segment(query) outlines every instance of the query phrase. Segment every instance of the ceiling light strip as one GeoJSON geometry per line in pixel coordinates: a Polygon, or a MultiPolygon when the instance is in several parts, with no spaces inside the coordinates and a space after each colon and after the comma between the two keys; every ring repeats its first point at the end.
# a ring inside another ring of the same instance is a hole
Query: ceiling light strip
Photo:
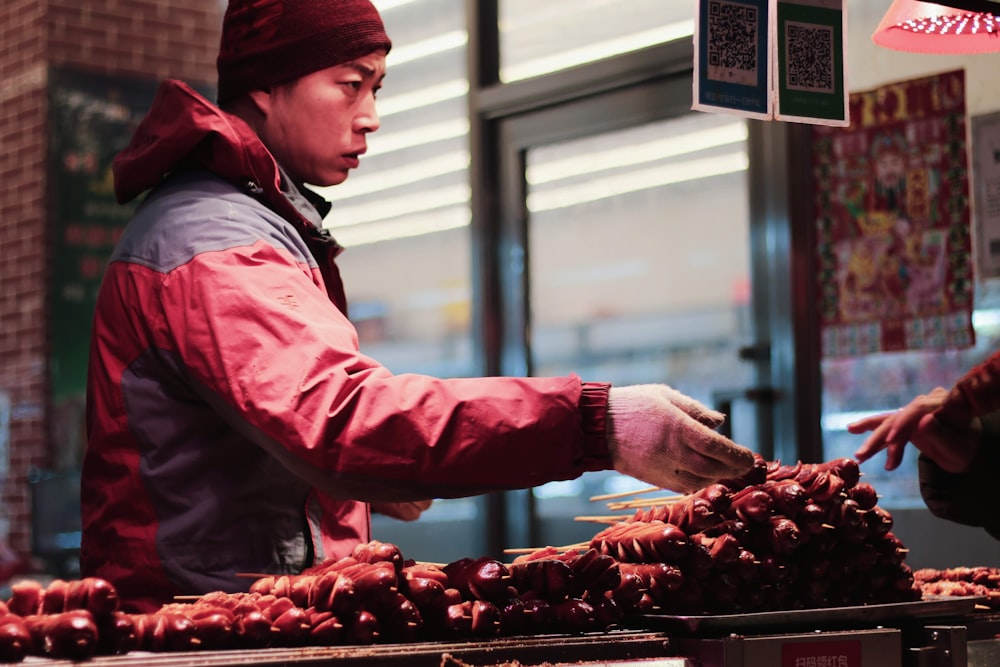
{"type": "Polygon", "coordinates": [[[615,39],[591,44],[575,49],[570,49],[554,55],[525,62],[501,67],[500,77],[504,81],[512,81],[525,79],[546,74],[654,45],[692,36],[694,32],[694,20],[690,19],[666,25],[655,29],[623,36],[615,39]]]}
{"type": "Polygon", "coordinates": [[[748,168],[749,161],[746,151],[739,151],[730,154],[656,167],[644,170],[630,172],[611,177],[605,177],[576,185],[530,193],[527,198],[528,210],[534,213],[568,207],[647,189],[742,171],[748,168]]]}
{"type": "Polygon", "coordinates": [[[384,96],[380,98],[377,107],[378,115],[383,118],[406,111],[410,111],[442,102],[462,98],[468,94],[469,84],[466,79],[454,79],[435,85],[426,87],[417,91],[390,96],[384,96]]]}
{"type": "Polygon", "coordinates": [[[387,67],[391,68],[420,59],[464,47],[468,41],[468,33],[464,30],[456,30],[440,34],[424,40],[407,45],[395,46],[391,49],[386,59],[387,67]]]}
{"type": "Polygon", "coordinates": [[[452,230],[469,226],[471,219],[469,206],[455,206],[436,211],[431,214],[423,214],[382,222],[339,228],[333,231],[338,242],[348,248],[368,244],[452,230]]]}
{"type": "Polygon", "coordinates": [[[351,206],[336,206],[324,221],[324,226],[335,230],[346,226],[366,224],[374,222],[459,204],[468,204],[471,194],[468,183],[442,187],[380,200],[376,202],[351,206]]]}
{"type": "Polygon", "coordinates": [[[384,134],[376,134],[370,137],[366,157],[379,156],[406,149],[429,144],[439,141],[463,137],[469,133],[470,126],[467,118],[463,117],[432,124],[420,126],[410,130],[394,130],[384,134]]]}
{"type": "Polygon", "coordinates": [[[444,175],[467,171],[470,163],[468,150],[460,150],[412,163],[402,167],[372,172],[364,176],[356,175],[339,185],[316,189],[329,201],[342,201],[350,198],[378,192],[385,192],[397,187],[444,175]]]}
{"type": "Polygon", "coordinates": [[[419,0],[373,0],[373,3],[380,13],[386,12],[396,8],[417,2],[419,0]]]}
{"type": "Polygon", "coordinates": [[[744,143],[747,139],[747,128],[745,122],[737,122],[669,137],[654,141],[626,145],[529,166],[526,171],[526,177],[529,184],[538,185],[577,176],[647,163],[731,144],[744,143]]]}

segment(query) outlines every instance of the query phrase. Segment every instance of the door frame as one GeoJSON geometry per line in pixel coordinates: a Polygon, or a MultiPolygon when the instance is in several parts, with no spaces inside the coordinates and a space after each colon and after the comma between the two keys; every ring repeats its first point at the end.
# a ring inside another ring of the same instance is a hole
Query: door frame
{"type": "MultiPolygon", "coordinates": [[[[663,44],[533,79],[500,85],[497,45],[491,38],[481,43],[470,41],[470,137],[472,208],[474,319],[481,364],[485,375],[531,375],[531,332],[529,292],[525,155],[531,147],[690,113],[693,71],[692,44],[686,40],[663,44]]],[[[815,233],[811,210],[809,158],[810,127],[780,122],[748,121],[751,293],[755,340],[743,357],[754,364],[758,404],[758,452],[767,459],[822,461],[820,417],[821,386],[815,280],[815,233]]],[[[487,504],[488,545],[495,554],[510,546],[536,543],[531,490],[494,495],[487,504]]],[[[495,1],[470,4],[470,26],[495,26],[495,1]]]]}

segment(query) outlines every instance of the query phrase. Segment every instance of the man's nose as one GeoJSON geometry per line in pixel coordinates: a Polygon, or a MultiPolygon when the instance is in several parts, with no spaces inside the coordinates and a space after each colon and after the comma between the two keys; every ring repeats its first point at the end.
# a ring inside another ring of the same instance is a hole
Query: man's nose
{"type": "Polygon", "coordinates": [[[380,119],[376,109],[376,102],[373,94],[366,99],[357,118],[357,125],[360,132],[374,132],[380,128],[380,119]]]}

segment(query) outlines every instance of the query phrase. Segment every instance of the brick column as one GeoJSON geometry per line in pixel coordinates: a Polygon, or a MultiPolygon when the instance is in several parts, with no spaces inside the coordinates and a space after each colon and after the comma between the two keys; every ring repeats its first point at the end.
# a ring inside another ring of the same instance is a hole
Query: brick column
{"type": "Polygon", "coordinates": [[[50,264],[51,198],[59,194],[48,191],[48,83],[50,68],[136,80],[178,78],[200,87],[214,85],[214,65],[224,4],[221,0],[5,0],[0,6],[0,151],[0,420],[0,444],[9,429],[8,453],[0,452],[0,473],[6,465],[5,481],[0,491],[0,534],[18,554],[31,552],[31,514],[27,478],[31,467],[50,468],[58,454],[52,437],[48,355],[50,341],[62,332],[51,330],[47,299],[50,264]],[[9,425],[6,429],[1,416],[7,414],[9,425]]]}

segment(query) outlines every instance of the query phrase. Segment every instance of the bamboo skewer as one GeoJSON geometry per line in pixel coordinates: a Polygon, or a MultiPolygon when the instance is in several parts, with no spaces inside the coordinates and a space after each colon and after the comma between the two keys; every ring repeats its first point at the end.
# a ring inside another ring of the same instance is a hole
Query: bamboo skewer
{"type": "MultiPolygon", "coordinates": [[[[264,573],[244,572],[237,572],[234,576],[242,578],[250,578],[259,579],[269,577],[284,576],[264,573]]],[[[441,563],[420,561],[415,563],[418,565],[424,565],[441,568],[445,567],[447,563],[441,563]]],[[[286,576],[295,576],[297,575],[289,574],[286,576]]]]}
{"type": "MultiPolygon", "coordinates": [[[[242,578],[250,578],[259,579],[269,577],[284,576],[279,574],[278,575],[274,574],[249,572],[236,572],[234,576],[242,578]]],[[[446,563],[441,563],[421,561],[416,561],[416,565],[424,565],[441,568],[445,567],[446,563]]],[[[285,573],[289,576],[296,576],[289,573],[285,573]]]]}
{"type": "Polygon", "coordinates": [[[608,503],[608,508],[612,510],[631,509],[636,509],[646,507],[671,504],[687,497],[682,495],[673,495],[655,498],[645,499],[640,499],[622,502],[614,502],[608,503]]]}
{"type": "Polygon", "coordinates": [[[590,547],[590,541],[580,542],[573,544],[557,548],[562,551],[567,551],[575,549],[588,548],[590,547]]]}
{"type": "Polygon", "coordinates": [[[627,520],[632,515],[583,515],[574,517],[574,521],[583,522],[605,523],[612,524],[627,520]]]}
{"type": "Polygon", "coordinates": [[[599,495],[590,497],[590,502],[597,502],[622,498],[653,492],[661,491],[663,487],[650,487],[645,489],[630,491],[599,495]]]}
{"type": "Polygon", "coordinates": [[[552,548],[561,552],[568,551],[574,549],[589,548],[591,542],[587,541],[558,547],[534,547],[512,548],[504,549],[503,553],[508,554],[528,554],[548,548],[552,548]]]}

